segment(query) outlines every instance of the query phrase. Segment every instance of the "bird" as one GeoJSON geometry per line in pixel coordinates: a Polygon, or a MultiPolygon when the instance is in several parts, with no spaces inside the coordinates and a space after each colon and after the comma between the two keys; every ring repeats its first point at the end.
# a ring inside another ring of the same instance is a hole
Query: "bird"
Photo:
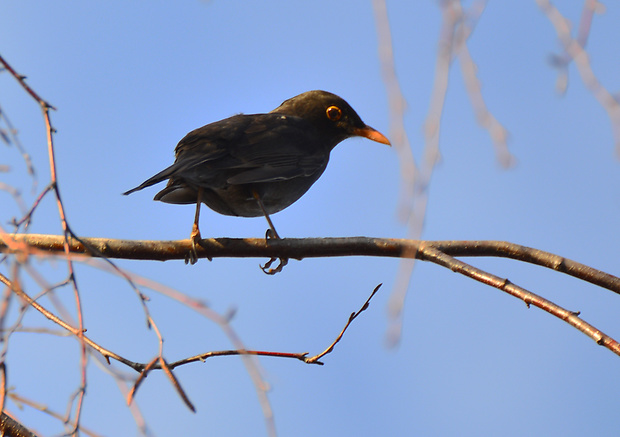
{"type": "MultiPolygon", "coordinates": [[[[269,216],[290,206],[306,193],[325,171],[333,148],[347,138],[359,136],[390,146],[390,141],[380,132],[365,124],[357,113],[344,99],[328,91],[312,90],[290,98],[268,113],[254,114],[239,114],[206,125],[188,133],[175,147],[175,163],[123,194],[127,195],[167,180],[167,185],[154,196],[154,200],[174,204],[196,204],[195,218],[190,237],[192,245],[188,260],[192,265],[197,261],[196,244],[200,244],[201,237],[198,222],[202,202],[217,213],[230,216],[251,217],[265,216],[268,224],[267,238],[280,238],[269,216]]],[[[269,269],[274,258],[262,268],[267,273],[279,272],[287,260],[280,258],[280,266],[276,269],[269,269]]]]}

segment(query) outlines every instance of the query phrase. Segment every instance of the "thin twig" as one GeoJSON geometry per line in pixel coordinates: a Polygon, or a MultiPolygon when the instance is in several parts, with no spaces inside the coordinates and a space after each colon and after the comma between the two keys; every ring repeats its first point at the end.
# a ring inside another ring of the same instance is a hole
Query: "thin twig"
{"type": "MultiPolygon", "coordinates": [[[[478,69],[472,57],[467,44],[477,22],[486,7],[486,0],[478,2],[471,6],[469,13],[462,13],[463,19],[459,23],[455,32],[455,42],[454,51],[459,60],[463,79],[478,123],[488,131],[494,146],[498,162],[504,167],[508,168],[514,165],[516,160],[509,150],[507,141],[509,135],[507,130],[495,117],[488,108],[482,93],[482,86],[477,74],[478,69]]],[[[456,7],[461,8],[460,2],[454,2],[456,7]]]]}
{"type": "Polygon", "coordinates": [[[181,386],[178,380],[165,360],[161,355],[159,361],[160,365],[164,372],[175,388],[177,392],[183,400],[186,405],[195,414],[196,410],[193,404],[189,399],[189,398],[181,386]]]}
{"type": "Polygon", "coordinates": [[[304,360],[307,363],[313,363],[322,364],[319,360],[324,356],[332,352],[337,343],[339,342],[350,325],[360,314],[368,308],[371,300],[377,292],[382,285],[382,284],[377,285],[363,305],[358,311],[351,314],[347,322],[335,340],[324,351],[319,354],[304,360]]]}
{"type": "MultiPolygon", "coordinates": [[[[63,421],[66,419],[61,414],[50,409],[50,408],[43,404],[38,403],[19,395],[13,392],[9,392],[8,395],[9,399],[17,404],[21,407],[22,404],[30,407],[45,413],[52,417],[61,421],[63,421]]],[[[87,428],[80,426],[80,431],[86,435],[93,437],[101,437],[101,435],[87,428]]],[[[73,426],[76,424],[68,424],[73,426]]]]}
{"type": "Polygon", "coordinates": [[[607,113],[610,120],[615,143],[616,154],[620,158],[620,104],[616,98],[603,86],[594,73],[589,58],[588,54],[584,48],[585,40],[580,41],[573,39],[570,33],[570,24],[562,15],[556,7],[552,5],[549,0],[535,0],[539,7],[547,17],[552,24],[554,28],[566,54],[572,59],[576,66],[582,81],[588,89],[607,113]]]}
{"type": "MultiPolygon", "coordinates": [[[[25,76],[18,74],[1,55],[0,62],[30,96],[37,102],[41,109],[46,127],[46,132],[51,184],[53,186],[59,215],[64,236],[64,250],[66,255],[69,255],[69,248],[68,239],[73,233],[70,229],[59,189],[56,164],[54,141],[54,136],[55,130],[52,125],[50,114],[50,110],[55,109],[26,83],[25,76]]],[[[84,322],[81,301],[76,277],[71,258],[67,256],[66,259],[68,271],[68,276],[71,280],[74,296],[78,321],[78,325],[77,336],[81,344],[80,354],[81,362],[81,372],[80,393],[75,413],[76,417],[75,421],[76,433],[79,428],[79,421],[81,413],[86,384],[87,348],[87,343],[83,340],[84,332],[84,322]]]]}
{"type": "MultiPolygon", "coordinates": [[[[167,365],[170,369],[193,362],[203,362],[212,357],[245,355],[281,358],[290,358],[300,360],[307,364],[311,364],[324,365],[319,359],[332,352],[335,346],[341,339],[353,320],[359,316],[364,311],[368,308],[370,301],[374,296],[382,285],[380,283],[373,291],[369,297],[358,311],[351,314],[345,326],[338,335],[336,339],[322,352],[312,357],[308,357],[309,352],[296,353],[268,351],[248,350],[244,349],[230,350],[212,351],[198,355],[182,359],[167,365]]],[[[151,368],[159,368],[155,366],[151,368]]]]}
{"type": "Polygon", "coordinates": [[[46,195],[48,193],[54,188],[54,185],[50,183],[43,190],[39,195],[30,208],[23,216],[20,220],[13,219],[11,224],[17,229],[23,224],[26,223],[26,229],[30,223],[32,219],[32,215],[43,199],[46,195]]]}
{"type": "MultiPolygon", "coordinates": [[[[111,264],[109,260],[101,261],[91,258],[86,258],[81,261],[96,268],[130,279],[132,284],[149,289],[175,300],[217,324],[236,350],[246,350],[245,345],[230,324],[231,314],[220,314],[209,307],[205,300],[192,298],[181,292],[151,279],[129,272],[111,264]]],[[[254,385],[259,402],[262,409],[269,435],[275,435],[275,425],[272,408],[267,395],[269,387],[262,374],[259,363],[251,354],[240,354],[244,365],[254,385]]],[[[174,369],[173,364],[169,366],[174,369]]]]}
{"type": "Polygon", "coordinates": [[[8,135],[4,135],[6,142],[15,146],[21,155],[26,165],[27,172],[31,177],[33,181],[32,189],[34,193],[35,189],[36,191],[37,181],[36,172],[30,154],[26,151],[21,142],[17,134],[17,130],[12,124],[5,111],[0,107],[0,119],[4,121],[8,129],[8,135]]]}
{"type": "Polygon", "coordinates": [[[155,366],[158,363],[159,357],[155,357],[148,363],[144,366],[139,376],[136,380],[132,388],[129,392],[127,396],[127,403],[129,406],[132,402],[139,387],[148,375],[148,374],[155,366]]]}
{"type": "MultiPolygon", "coordinates": [[[[575,40],[579,43],[581,47],[585,49],[588,39],[595,12],[599,9],[602,9],[602,4],[595,0],[586,0],[584,3],[578,29],[577,35],[575,40]]],[[[565,94],[568,88],[568,67],[572,61],[572,57],[565,51],[560,55],[552,54],[549,59],[552,66],[558,69],[558,78],[556,81],[556,91],[560,94],[565,94]]]]}
{"type": "MultiPolygon", "coordinates": [[[[4,275],[0,274],[0,282],[11,288],[12,291],[47,318],[58,325],[70,332],[75,336],[80,337],[78,328],[74,328],[47,310],[35,301],[15,284],[9,280],[4,275]]],[[[83,338],[85,343],[96,350],[108,360],[111,358],[122,363],[127,365],[135,370],[140,371],[141,367],[130,361],[100,346],[91,340],[82,333],[81,337],[83,338]]]]}

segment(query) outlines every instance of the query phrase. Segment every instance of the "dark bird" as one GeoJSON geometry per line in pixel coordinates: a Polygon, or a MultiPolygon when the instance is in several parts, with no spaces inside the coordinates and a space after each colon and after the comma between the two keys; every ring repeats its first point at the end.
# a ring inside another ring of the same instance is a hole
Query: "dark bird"
{"type": "Polygon", "coordinates": [[[154,196],[154,200],[175,204],[196,204],[196,214],[191,237],[193,249],[189,259],[193,264],[196,260],[195,244],[200,240],[198,222],[201,202],[220,214],[247,217],[266,216],[270,229],[268,236],[279,239],[269,215],[281,211],[295,202],[316,182],[327,166],[331,150],[341,141],[354,136],[361,136],[390,146],[389,140],[382,134],[364,123],[347,102],[332,93],[321,91],[309,91],[286,100],[277,108],[266,114],[237,115],[206,125],[187,134],[175,148],[175,163],[124,194],[129,194],[168,179],[166,187],[154,196]]]}

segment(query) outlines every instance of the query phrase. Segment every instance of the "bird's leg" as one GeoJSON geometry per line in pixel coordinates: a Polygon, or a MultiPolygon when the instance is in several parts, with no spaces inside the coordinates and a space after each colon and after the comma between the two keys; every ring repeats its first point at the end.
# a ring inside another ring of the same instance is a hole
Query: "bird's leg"
{"type": "MultiPolygon", "coordinates": [[[[264,273],[271,275],[281,272],[284,267],[288,264],[288,258],[278,258],[272,257],[264,266],[260,266],[264,273]],[[277,259],[279,259],[279,264],[277,267],[272,269],[271,266],[277,259]]],[[[268,214],[258,193],[254,189],[252,193],[263,213],[268,223],[269,227],[266,233],[266,240],[273,239],[281,239],[277,232],[268,214]]]]}
{"type": "Polygon", "coordinates": [[[191,244],[191,249],[188,255],[185,260],[186,264],[189,263],[193,265],[198,261],[198,257],[197,253],[196,246],[200,242],[201,238],[199,227],[199,220],[203,189],[199,186],[197,194],[197,200],[196,207],[195,218],[190,236],[191,244]]]}

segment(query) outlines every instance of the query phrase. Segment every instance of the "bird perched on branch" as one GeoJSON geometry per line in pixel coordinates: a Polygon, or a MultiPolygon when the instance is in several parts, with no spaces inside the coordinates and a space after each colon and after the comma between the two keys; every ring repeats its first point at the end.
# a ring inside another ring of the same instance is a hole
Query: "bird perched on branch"
{"type": "MultiPolygon", "coordinates": [[[[175,204],[196,204],[196,213],[191,235],[192,247],[188,260],[193,264],[197,259],[196,246],[201,239],[198,223],[201,202],[220,214],[247,217],[265,216],[269,225],[268,238],[279,238],[269,216],[286,208],[295,202],[316,182],[327,166],[331,150],[340,142],[350,137],[359,136],[390,146],[389,140],[381,133],[365,124],[345,100],[327,91],[309,91],[286,100],[277,108],[266,114],[237,115],[206,125],[187,134],[175,147],[175,163],[124,194],[127,195],[168,179],[166,187],[154,196],[154,200],[175,204]]],[[[282,258],[277,269],[270,269],[273,259],[262,268],[268,273],[280,271],[287,262],[282,258]]]]}

